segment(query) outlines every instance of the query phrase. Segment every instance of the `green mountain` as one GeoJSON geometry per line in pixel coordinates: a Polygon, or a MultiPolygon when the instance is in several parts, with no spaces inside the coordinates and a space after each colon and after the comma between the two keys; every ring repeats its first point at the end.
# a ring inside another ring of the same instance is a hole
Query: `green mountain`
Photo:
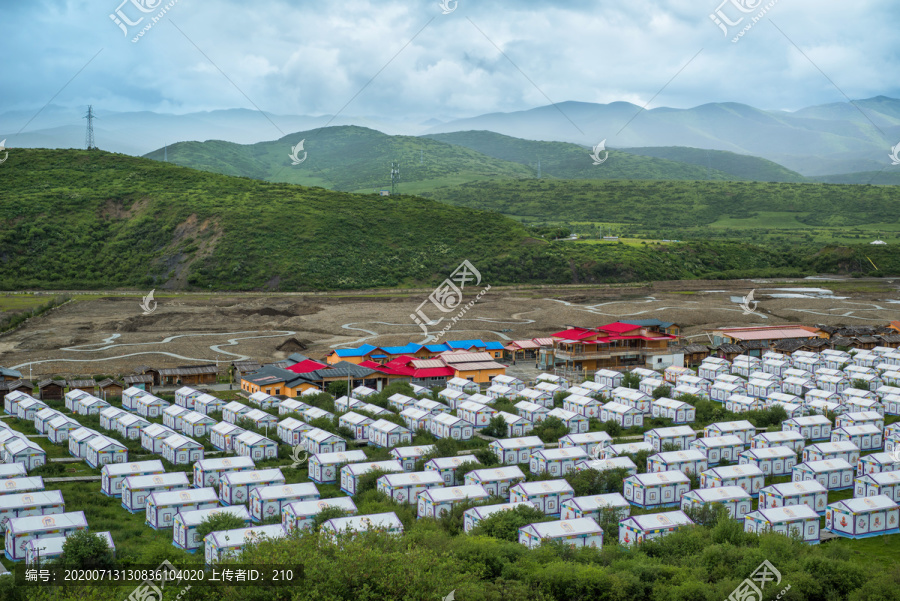
{"type": "MultiPolygon", "coordinates": [[[[160,162],[97,151],[16,149],[0,171],[0,289],[44,288],[67,289],[150,288],[220,290],[314,290],[430,286],[445,279],[465,258],[473,262],[488,284],[583,284],[671,279],[793,276],[823,272],[867,272],[869,256],[884,273],[900,273],[900,257],[888,247],[833,248],[820,244],[752,244],[733,242],[701,242],[673,244],[587,244],[550,241],[552,230],[534,229],[499,214],[411,196],[379,197],[211,174],[160,162]]],[[[503,209],[520,195],[523,211],[556,219],[565,212],[594,218],[615,209],[634,221],[669,219],[675,224],[702,222],[710,218],[696,202],[695,183],[661,182],[527,180],[522,182],[482,183],[498,193],[498,202],[479,191],[476,201],[503,209]],[[535,206],[540,198],[546,199],[546,209],[535,206]]],[[[872,186],[863,200],[848,199],[842,186],[791,186],[788,201],[835,205],[840,199],[863,220],[879,213],[896,220],[898,211],[876,195],[888,189],[872,186]],[[818,196],[805,193],[805,188],[819,190],[818,196]]],[[[741,207],[749,211],[766,185],[776,191],[786,185],[704,183],[700,198],[724,200],[732,196],[724,213],[737,216],[741,207]]],[[[808,217],[810,226],[830,217],[828,210],[808,217]]],[[[458,204],[477,189],[462,185],[458,204]]]]}
{"type": "Polygon", "coordinates": [[[425,137],[469,148],[495,158],[533,166],[540,160],[542,176],[563,179],[603,179],[726,180],[785,181],[796,182],[805,181],[804,177],[777,164],[760,158],[721,151],[708,151],[683,147],[618,149],[610,151],[609,160],[598,167],[589,158],[590,150],[573,143],[525,140],[487,131],[467,131],[453,133],[431,134],[425,137]]]}
{"type": "Polygon", "coordinates": [[[810,180],[822,183],[848,184],[865,185],[877,185],[882,186],[886,185],[895,186],[900,185],[900,167],[891,166],[879,171],[850,173],[809,177],[810,180]]]}
{"type": "Polygon", "coordinates": [[[681,147],[650,147],[646,148],[630,148],[622,150],[637,155],[660,158],[681,163],[691,164],[730,174],[736,179],[751,181],[799,183],[809,181],[805,177],[772,161],[758,157],[734,153],[733,152],[681,147]]]}
{"type": "MultiPolygon", "coordinates": [[[[481,180],[529,178],[534,176],[526,166],[488,157],[469,149],[433,140],[407,136],[390,136],[374,130],[355,126],[341,126],[317,129],[290,135],[279,140],[243,145],[220,141],[186,142],[169,146],[166,152],[169,163],[211,172],[271,181],[323,187],[330,189],[354,192],[370,192],[390,187],[391,163],[400,163],[401,192],[410,193],[439,186],[481,180]],[[293,148],[303,140],[303,150],[298,152],[298,159],[306,158],[300,165],[293,165],[290,156],[293,148]]],[[[164,149],[147,154],[146,158],[164,160],[164,149]]]]}
{"type": "MultiPolygon", "coordinates": [[[[211,172],[271,181],[323,187],[330,189],[366,193],[390,187],[391,163],[400,163],[400,192],[405,193],[424,193],[438,188],[471,182],[536,178],[539,158],[543,177],[562,179],[593,179],[726,180],[747,179],[732,173],[689,162],[646,156],[613,150],[603,165],[594,165],[588,149],[569,143],[527,141],[488,132],[470,132],[419,137],[391,136],[364,127],[340,126],[301,132],[277,140],[248,145],[219,141],[185,142],[149,153],[146,157],[211,172]],[[297,158],[307,157],[300,165],[293,165],[289,154],[301,140],[305,143],[297,158]]],[[[777,171],[790,172],[766,161],[756,159],[768,176],[777,171]]],[[[744,173],[753,170],[753,157],[745,157],[744,173]]]]}
{"type": "Polygon", "coordinates": [[[852,227],[857,238],[869,232],[891,232],[894,239],[900,229],[900,203],[896,187],[744,182],[686,182],[595,180],[528,180],[500,182],[478,182],[438,189],[426,196],[451,204],[498,212],[530,223],[574,225],[576,231],[589,231],[592,224],[620,224],[618,231],[639,237],[671,239],[727,237],[733,239],[756,240],[766,231],[779,231],[798,243],[800,234],[806,238],[844,238],[852,227]]]}

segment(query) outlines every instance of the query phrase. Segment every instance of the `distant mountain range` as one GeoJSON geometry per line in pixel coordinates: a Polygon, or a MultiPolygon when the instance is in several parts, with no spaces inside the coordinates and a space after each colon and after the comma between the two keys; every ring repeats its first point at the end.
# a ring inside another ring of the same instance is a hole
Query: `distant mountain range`
{"type": "MultiPolygon", "coordinates": [[[[264,115],[255,110],[237,109],[176,115],[147,112],[106,112],[97,106],[96,141],[102,149],[139,156],[178,142],[216,140],[245,145],[289,138],[294,146],[306,132],[327,126],[355,125],[394,135],[415,136],[426,135],[435,140],[445,140],[443,134],[467,134],[458,145],[474,149],[477,142],[468,132],[492,132],[524,141],[563,142],[588,147],[605,139],[607,147],[647,157],[678,161],[711,171],[715,170],[735,176],[740,174],[705,161],[705,150],[725,151],[738,155],[759,157],[778,164],[766,170],[780,182],[801,175],[823,181],[887,184],[900,183],[900,167],[890,165],[889,149],[900,141],[900,100],[880,96],[869,99],[809,107],[794,112],[760,109],[737,103],[714,103],[688,109],[661,108],[646,110],[624,101],[608,104],[568,102],[517,112],[488,114],[447,122],[405,123],[351,116],[264,115]]],[[[0,113],[0,139],[6,138],[8,147],[82,148],[84,144],[83,111],[50,105],[29,123],[35,114],[24,111],[0,113]],[[17,134],[27,122],[26,132],[17,134]]],[[[530,154],[544,148],[519,145],[516,158],[503,159],[523,165],[534,165],[545,157],[530,154]]],[[[763,177],[755,173],[744,173],[749,180],[763,177]]]]}
{"type": "Polygon", "coordinates": [[[595,164],[588,149],[573,143],[528,141],[485,131],[435,135],[422,137],[390,136],[374,130],[352,126],[340,126],[302,132],[274,141],[243,145],[219,141],[181,143],[149,153],[146,157],[206,171],[270,181],[310,185],[351,192],[373,192],[390,186],[390,173],[392,162],[400,167],[400,192],[417,194],[428,193],[438,188],[482,181],[535,179],[539,174],[546,179],[602,179],[803,182],[804,177],[767,160],[720,151],[702,151],[690,149],[637,149],[601,152],[601,164],[595,164]],[[302,140],[304,144],[299,165],[293,165],[289,150],[302,140]]]}
{"type": "Polygon", "coordinates": [[[811,107],[794,112],[763,110],[737,103],[708,104],[690,109],[661,108],[643,111],[637,105],[621,102],[606,105],[576,102],[569,102],[512,113],[498,113],[454,121],[432,127],[427,133],[446,133],[473,130],[486,130],[531,140],[566,141],[592,146],[605,138],[612,148],[651,147],[686,147],[721,150],[762,157],[808,176],[880,170],[892,164],[888,157],[891,147],[900,142],[900,100],[883,97],[870,99],[811,107]]]}

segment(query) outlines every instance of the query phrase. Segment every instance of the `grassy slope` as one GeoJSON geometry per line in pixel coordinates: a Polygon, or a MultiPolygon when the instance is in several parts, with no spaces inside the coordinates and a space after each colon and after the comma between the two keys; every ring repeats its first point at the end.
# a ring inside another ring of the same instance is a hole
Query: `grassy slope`
{"type": "Polygon", "coordinates": [[[168,281],[226,288],[353,288],[431,280],[453,269],[463,258],[503,254],[520,246],[526,239],[525,229],[513,221],[417,198],[377,198],[210,174],[146,160],[99,152],[23,150],[15,163],[11,158],[1,173],[4,192],[0,200],[0,283],[13,289],[28,286],[148,286],[168,281]]]}
{"type": "Polygon", "coordinates": [[[630,153],[650,157],[655,157],[702,167],[725,172],[743,180],[775,182],[787,182],[796,183],[808,181],[805,177],[798,173],[766,159],[724,151],[707,150],[683,147],[655,147],[653,148],[631,148],[622,150],[630,153]]]}
{"type": "MultiPolygon", "coordinates": [[[[649,179],[672,180],[706,180],[708,175],[706,166],[700,167],[662,158],[645,157],[617,150],[610,151],[608,160],[601,165],[594,165],[589,150],[576,144],[560,142],[549,142],[525,140],[487,131],[470,131],[445,134],[433,134],[424,137],[472,149],[489,156],[529,166],[535,169],[540,158],[542,177],[568,179],[649,179]]],[[[718,181],[740,179],[731,174],[713,169],[709,174],[710,178],[718,181]]]]}
{"type": "MultiPolygon", "coordinates": [[[[507,179],[532,177],[531,170],[521,165],[488,157],[469,149],[432,140],[406,136],[389,136],[375,130],[354,126],[324,128],[290,135],[279,140],[243,145],[220,141],[186,142],[168,147],[168,162],[201,170],[271,181],[320,186],[336,190],[368,192],[390,186],[391,162],[401,163],[401,182],[419,183],[436,181],[434,185],[442,185],[453,179],[467,181],[501,178],[507,179]],[[307,157],[301,165],[293,166],[290,157],[291,149],[304,139],[304,151],[307,157]]],[[[157,160],[163,160],[163,150],[158,150],[145,156],[157,160]]]]}
{"type": "Polygon", "coordinates": [[[890,248],[830,249],[704,242],[669,246],[581,245],[548,242],[516,221],[479,207],[547,220],[576,217],[587,220],[610,217],[639,224],[691,227],[776,206],[807,213],[802,219],[809,227],[830,220],[858,222],[897,219],[898,208],[881,196],[887,188],[866,189],[863,198],[849,198],[839,186],[794,186],[750,184],[606,181],[598,182],[525,181],[463,186],[444,190],[440,198],[452,204],[408,196],[385,198],[228,177],[137,158],[100,152],[23,150],[0,169],[0,289],[45,288],[153,288],[237,290],[301,290],[415,286],[440,282],[465,258],[473,262],[492,285],[529,283],[576,284],[709,277],[787,276],[816,272],[869,271],[867,254],[888,274],[900,270],[900,258],[890,254],[890,248]]]}
{"type": "Polygon", "coordinates": [[[610,179],[723,180],[739,180],[797,182],[806,181],[803,176],[768,160],[728,152],[712,151],[681,147],[620,149],[610,152],[610,159],[600,167],[592,164],[584,147],[569,143],[524,140],[487,131],[468,131],[443,134],[434,134],[427,137],[470,148],[496,158],[532,165],[540,158],[544,176],[565,179],[610,179]]]}
{"type": "MultiPolygon", "coordinates": [[[[604,164],[595,167],[585,148],[574,144],[522,140],[488,132],[468,132],[421,137],[391,136],[363,127],[339,126],[292,134],[279,140],[243,145],[223,141],[185,142],[169,146],[167,156],[170,163],[222,174],[316,186],[345,191],[368,192],[390,186],[391,162],[401,163],[401,190],[406,193],[423,193],[439,187],[477,181],[504,179],[531,179],[535,177],[537,161],[540,157],[542,175],[551,178],[573,178],[695,180],[713,179],[717,181],[751,179],[753,170],[761,172],[760,179],[778,180],[792,173],[774,164],[750,156],[718,161],[732,170],[707,169],[705,158],[702,166],[687,160],[662,158],[612,151],[604,164]],[[302,140],[307,157],[301,165],[293,166],[289,157],[291,148],[302,140]]],[[[165,154],[161,149],[148,154],[147,158],[162,160],[165,154]]]]}
{"type": "Polygon", "coordinates": [[[900,205],[894,187],[856,187],[836,185],[759,183],[755,182],[712,182],[578,181],[533,181],[471,183],[455,188],[442,188],[427,196],[453,204],[490,210],[544,222],[554,222],[564,219],[572,221],[607,221],[630,224],[645,229],[663,229],[673,232],[673,239],[681,229],[709,226],[720,221],[731,220],[759,221],[762,226],[772,213],[778,214],[775,223],[791,221],[800,229],[838,228],[876,224],[895,225],[900,219],[900,205]]]}

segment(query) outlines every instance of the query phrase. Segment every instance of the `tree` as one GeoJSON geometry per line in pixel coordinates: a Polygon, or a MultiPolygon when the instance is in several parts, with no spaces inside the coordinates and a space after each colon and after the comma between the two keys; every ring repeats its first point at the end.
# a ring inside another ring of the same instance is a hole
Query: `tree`
{"type": "Polygon", "coordinates": [[[663,398],[667,398],[671,392],[671,386],[660,386],[655,388],[652,393],[652,397],[656,400],[663,398]]]}
{"type": "Polygon", "coordinates": [[[68,569],[111,569],[115,567],[115,560],[113,551],[109,546],[105,538],[86,530],[81,530],[68,536],[63,545],[63,552],[55,561],[55,565],[68,569]]]}
{"type": "Polygon", "coordinates": [[[499,415],[491,418],[486,427],[481,430],[482,435],[498,438],[505,438],[507,435],[507,423],[503,417],[499,415]]]}
{"type": "Polygon", "coordinates": [[[529,505],[521,505],[514,508],[493,513],[479,522],[469,534],[476,535],[490,536],[495,538],[512,542],[518,542],[518,529],[533,523],[553,520],[536,507],[529,505]]]}
{"type": "Polygon", "coordinates": [[[599,471],[593,468],[568,473],[565,478],[573,489],[576,496],[590,496],[618,492],[622,492],[624,479],[628,477],[628,471],[623,468],[599,471]]]}
{"type": "Polygon", "coordinates": [[[569,429],[563,421],[555,417],[549,417],[534,426],[532,434],[537,436],[544,442],[555,442],[569,433],[569,429]]]}
{"type": "Polygon", "coordinates": [[[345,510],[339,507],[333,506],[328,506],[314,516],[312,522],[312,530],[318,532],[323,524],[329,520],[349,516],[350,514],[345,510]]]}
{"type": "Polygon", "coordinates": [[[851,387],[855,389],[866,391],[870,391],[870,386],[868,382],[864,380],[860,379],[853,379],[851,382],[851,387]]]}
{"type": "Polygon", "coordinates": [[[627,372],[623,374],[622,385],[624,387],[634,389],[639,389],[639,385],[641,380],[640,376],[632,372],[627,372]]]}
{"type": "Polygon", "coordinates": [[[246,527],[245,521],[236,515],[226,512],[218,512],[204,518],[196,529],[196,533],[199,540],[203,540],[209,533],[214,532],[227,530],[238,529],[246,527]]]}
{"type": "Polygon", "coordinates": [[[474,456],[484,467],[488,467],[500,465],[501,461],[494,451],[490,448],[483,448],[475,451],[474,456]]]}
{"type": "Polygon", "coordinates": [[[327,389],[328,393],[332,395],[334,398],[338,398],[342,396],[346,396],[349,392],[347,382],[343,381],[333,381],[328,384],[327,389]]]}

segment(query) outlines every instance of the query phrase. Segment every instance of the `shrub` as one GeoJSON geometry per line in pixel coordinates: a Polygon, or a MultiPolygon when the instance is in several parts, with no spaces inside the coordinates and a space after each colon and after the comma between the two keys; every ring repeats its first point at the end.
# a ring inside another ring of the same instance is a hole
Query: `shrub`
{"type": "Polygon", "coordinates": [[[196,528],[197,537],[202,541],[208,533],[220,531],[243,528],[245,527],[245,521],[232,513],[220,512],[206,517],[196,528]]]}
{"type": "Polygon", "coordinates": [[[658,400],[658,399],[666,397],[667,398],[671,392],[671,386],[659,386],[653,390],[652,395],[653,398],[658,400]]]}
{"type": "Polygon", "coordinates": [[[515,508],[494,513],[480,521],[470,534],[488,536],[503,540],[514,542],[518,542],[518,532],[519,528],[535,523],[553,520],[537,508],[529,505],[522,505],[515,508]]]}
{"type": "Polygon", "coordinates": [[[639,389],[639,386],[641,378],[636,374],[632,372],[627,372],[623,374],[622,385],[624,387],[634,389],[639,389]]]}
{"type": "Polygon", "coordinates": [[[555,442],[569,433],[568,427],[559,419],[555,417],[549,417],[534,426],[531,434],[539,437],[544,442],[555,442]]]}
{"type": "Polygon", "coordinates": [[[113,551],[109,546],[105,538],[101,537],[90,531],[85,530],[75,532],[67,537],[63,545],[63,552],[53,563],[57,566],[67,569],[112,569],[116,564],[113,551]]]}
{"type": "Polygon", "coordinates": [[[496,416],[491,418],[486,427],[481,430],[482,435],[498,438],[505,438],[507,434],[507,424],[504,418],[500,416],[496,416]]]}
{"type": "Polygon", "coordinates": [[[600,471],[593,469],[588,469],[570,473],[565,476],[565,480],[571,485],[576,496],[591,496],[595,495],[622,492],[624,479],[628,477],[628,471],[622,467],[617,469],[600,471]]]}

